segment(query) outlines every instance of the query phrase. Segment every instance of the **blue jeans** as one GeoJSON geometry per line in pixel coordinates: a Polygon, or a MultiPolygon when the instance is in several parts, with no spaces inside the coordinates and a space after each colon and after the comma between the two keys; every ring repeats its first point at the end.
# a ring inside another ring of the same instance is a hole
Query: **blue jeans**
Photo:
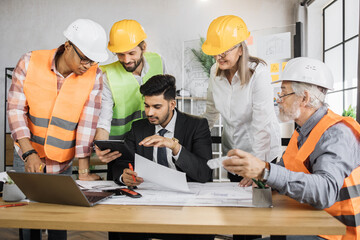
{"type": "Polygon", "coordinates": [[[13,166],[13,170],[15,170],[17,172],[25,172],[25,166],[24,162],[17,153],[18,152],[14,151],[13,166]]]}
{"type": "MultiPolygon", "coordinates": [[[[42,238],[42,234],[41,230],[37,229],[19,229],[19,239],[24,240],[35,240],[33,239],[41,240],[42,238]]],[[[48,230],[48,240],[66,240],[67,238],[67,231],[65,230],[48,230]]],[[[13,168],[16,172],[25,172],[25,165],[23,161],[17,153],[18,152],[14,151],[13,168]]],[[[67,170],[61,173],[62,174],[67,175],[71,175],[72,173],[72,166],[70,166],[67,170]]]]}

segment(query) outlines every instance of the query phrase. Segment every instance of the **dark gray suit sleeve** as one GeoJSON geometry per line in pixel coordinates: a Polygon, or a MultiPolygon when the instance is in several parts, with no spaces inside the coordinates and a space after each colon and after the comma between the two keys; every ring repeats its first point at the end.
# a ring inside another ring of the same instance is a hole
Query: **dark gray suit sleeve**
{"type": "Polygon", "coordinates": [[[207,160],[211,159],[212,157],[211,137],[207,120],[205,119],[199,119],[193,123],[196,124],[194,132],[192,136],[187,136],[188,138],[184,139],[184,143],[181,143],[182,149],[178,159],[175,163],[178,168],[182,171],[185,172],[190,179],[189,180],[203,183],[205,182],[212,181],[212,171],[207,165],[207,160]]]}
{"type": "MultiPolygon", "coordinates": [[[[122,174],[125,168],[129,168],[128,165],[130,162],[134,167],[134,161],[129,161],[117,159],[113,161],[115,162],[114,163],[112,168],[113,174],[113,179],[117,184],[124,185],[119,180],[119,178],[122,174]]],[[[134,128],[132,127],[131,131],[127,133],[127,134],[125,138],[125,142],[129,148],[132,152],[136,152],[135,134],[133,130],[134,128]]]]}

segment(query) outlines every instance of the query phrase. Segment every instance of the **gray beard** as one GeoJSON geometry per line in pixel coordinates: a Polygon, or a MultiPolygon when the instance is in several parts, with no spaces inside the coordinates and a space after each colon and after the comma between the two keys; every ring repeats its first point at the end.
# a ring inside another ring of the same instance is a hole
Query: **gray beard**
{"type": "Polygon", "coordinates": [[[281,122],[286,122],[297,119],[300,115],[300,111],[299,107],[295,105],[297,103],[295,102],[294,102],[291,107],[289,111],[287,112],[284,111],[281,105],[279,105],[279,113],[278,117],[281,122]]]}

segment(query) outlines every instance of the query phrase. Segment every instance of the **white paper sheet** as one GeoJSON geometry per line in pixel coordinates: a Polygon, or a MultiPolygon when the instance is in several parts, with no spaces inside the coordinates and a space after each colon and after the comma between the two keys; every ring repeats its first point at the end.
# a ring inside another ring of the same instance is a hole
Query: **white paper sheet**
{"type": "Polygon", "coordinates": [[[5,182],[8,180],[8,176],[6,172],[0,172],[0,181],[5,182]]]}
{"type": "Polygon", "coordinates": [[[256,56],[266,60],[268,61],[273,60],[286,59],[291,58],[291,33],[289,32],[284,32],[286,33],[281,33],[268,35],[263,37],[259,37],[258,44],[257,54],[256,56]]]}
{"type": "Polygon", "coordinates": [[[101,202],[101,204],[120,205],[154,205],[177,206],[222,206],[245,207],[254,207],[252,204],[252,187],[243,188],[238,186],[238,183],[229,182],[223,183],[206,183],[204,184],[191,182],[189,183],[190,193],[177,192],[173,191],[167,191],[155,184],[147,182],[148,183],[143,182],[135,191],[140,193],[143,197],[139,198],[132,198],[128,197],[122,198],[111,198],[101,202]]]}
{"type": "Polygon", "coordinates": [[[86,181],[76,180],[76,182],[80,189],[85,190],[85,189],[90,190],[100,190],[98,191],[105,190],[115,189],[117,188],[126,187],[117,185],[114,181],[86,181]]]}
{"type": "Polygon", "coordinates": [[[223,166],[222,162],[227,159],[231,158],[232,157],[224,156],[222,157],[211,159],[207,161],[207,165],[208,165],[210,169],[214,169],[218,168],[223,167],[223,166]]]}
{"type": "Polygon", "coordinates": [[[184,192],[190,192],[186,179],[186,174],[182,172],[163,166],[145,158],[135,153],[135,171],[138,175],[140,177],[144,179],[144,182],[150,182],[172,190],[184,192]]]}

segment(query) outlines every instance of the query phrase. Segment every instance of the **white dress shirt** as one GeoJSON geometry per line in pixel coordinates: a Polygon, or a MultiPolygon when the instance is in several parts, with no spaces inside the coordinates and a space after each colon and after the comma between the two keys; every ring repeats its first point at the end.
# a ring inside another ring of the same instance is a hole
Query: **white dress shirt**
{"type": "Polygon", "coordinates": [[[202,116],[208,119],[210,128],[212,128],[217,120],[220,113],[223,119],[223,124],[222,143],[224,156],[230,149],[240,149],[250,153],[259,158],[266,161],[271,161],[280,155],[280,127],[274,110],[273,89],[271,82],[270,74],[266,66],[259,64],[256,68],[248,84],[244,86],[240,86],[240,80],[237,71],[233,78],[231,85],[223,73],[217,77],[216,72],[216,62],[212,67],[208,86],[206,111],[202,116]]]}
{"type": "MultiPolygon", "coordinates": [[[[112,117],[113,117],[113,112],[114,102],[111,90],[110,89],[108,80],[106,74],[103,74],[103,86],[102,97],[101,110],[97,126],[97,128],[102,128],[106,130],[106,131],[110,133],[112,117]]],[[[140,86],[143,84],[143,78],[147,73],[149,70],[149,65],[145,58],[143,58],[144,61],[144,65],[140,76],[138,75],[134,75],[135,78],[138,82],[140,86]]],[[[163,65],[163,73],[165,74],[167,73],[164,60],[161,56],[161,58],[163,65]]]]}

